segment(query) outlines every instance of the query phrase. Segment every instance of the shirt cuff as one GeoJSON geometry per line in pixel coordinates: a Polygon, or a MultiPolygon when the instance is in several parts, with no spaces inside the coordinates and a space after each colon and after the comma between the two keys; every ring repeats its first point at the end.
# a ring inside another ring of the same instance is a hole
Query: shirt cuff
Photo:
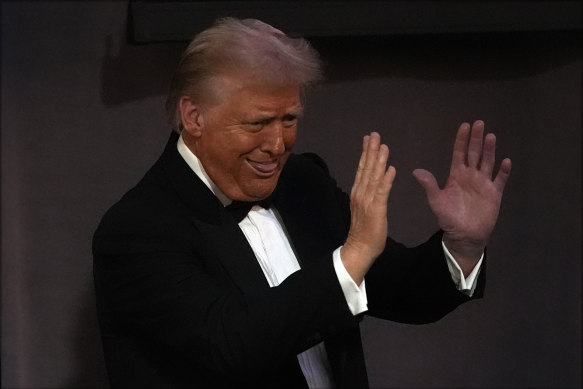
{"type": "Polygon", "coordinates": [[[360,286],[356,284],[345,268],[341,259],[340,252],[341,246],[333,252],[333,260],[334,268],[349,308],[353,315],[357,315],[368,310],[365,283],[364,279],[360,286]]]}
{"type": "Polygon", "coordinates": [[[484,254],[483,253],[474,268],[468,276],[464,277],[462,270],[454,258],[445,245],[442,240],[442,247],[445,255],[448,268],[453,281],[456,285],[458,290],[471,297],[475,290],[477,282],[476,281],[480,272],[484,254]]]}

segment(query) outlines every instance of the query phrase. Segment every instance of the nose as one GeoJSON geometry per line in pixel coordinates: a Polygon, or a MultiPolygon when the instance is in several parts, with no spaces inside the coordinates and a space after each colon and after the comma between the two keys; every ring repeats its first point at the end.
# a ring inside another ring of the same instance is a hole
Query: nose
{"type": "Polygon", "coordinates": [[[261,150],[265,152],[269,153],[273,155],[279,155],[285,153],[285,145],[283,137],[283,127],[281,123],[277,121],[275,121],[268,126],[269,127],[264,129],[263,133],[264,133],[263,141],[261,145],[261,150]]]}

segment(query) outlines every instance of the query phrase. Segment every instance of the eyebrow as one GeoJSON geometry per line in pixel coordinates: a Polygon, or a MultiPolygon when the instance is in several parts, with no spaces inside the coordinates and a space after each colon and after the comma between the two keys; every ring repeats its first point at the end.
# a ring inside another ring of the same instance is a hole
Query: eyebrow
{"type": "MultiPolygon", "coordinates": [[[[287,118],[292,117],[299,118],[303,115],[304,111],[303,106],[299,106],[291,109],[283,114],[281,118],[287,118]]],[[[257,121],[261,122],[266,120],[266,122],[275,120],[277,117],[276,115],[262,114],[260,113],[253,118],[245,121],[245,122],[249,123],[257,121]]]]}
{"type": "Polygon", "coordinates": [[[304,111],[303,105],[302,107],[301,105],[297,107],[292,109],[283,116],[290,115],[292,115],[297,117],[301,117],[303,115],[304,111]]]}
{"type": "Polygon", "coordinates": [[[302,116],[304,112],[303,106],[300,105],[300,106],[292,108],[288,111],[283,114],[282,117],[285,118],[293,117],[298,118],[302,116]]]}

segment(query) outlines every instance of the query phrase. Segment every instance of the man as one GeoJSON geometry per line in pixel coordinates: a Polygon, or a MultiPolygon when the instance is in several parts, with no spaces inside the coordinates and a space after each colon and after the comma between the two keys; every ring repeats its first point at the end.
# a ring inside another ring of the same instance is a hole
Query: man
{"type": "Polygon", "coordinates": [[[111,387],[368,387],[358,324],[363,314],[410,323],[423,323],[437,320],[460,304],[481,295],[484,279],[483,250],[496,221],[503,189],[510,172],[510,161],[505,159],[493,181],[495,136],[483,137],[484,123],[461,124],[456,139],[450,176],[442,191],[429,171],[418,170],[413,173],[424,188],[441,229],[425,244],[409,249],[387,238],[387,203],[396,170],[387,166],[389,151],[376,132],[364,137],[363,148],[350,198],[338,188],[321,160],[314,155],[291,155],[302,107],[301,95],[305,88],[320,78],[320,63],[314,50],[303,39],[291,39],[277,29],[256,20],[223,19],[194,38],[182,57],[167,100],[168,116],[177,130],[171,137],[163,154],[142,180],[106,213],[94,237],[94,269],[98,310],[111,387]]]}

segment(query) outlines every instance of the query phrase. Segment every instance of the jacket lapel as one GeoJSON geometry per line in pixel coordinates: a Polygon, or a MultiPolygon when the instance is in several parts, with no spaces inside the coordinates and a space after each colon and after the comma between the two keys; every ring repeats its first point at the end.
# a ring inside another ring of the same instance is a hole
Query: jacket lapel
{"type": "Polygon", "coordinates": [[[331,259],[331,253],[342,243],[337,238],[337,233],[329,228],[324,222],[328,217],[323,209],[324,205],[314,200],[310,195],[309,183],[295,179],[290,180],[283,172],[274,195],[273,203],[277,208],[299,261],[302,266],[308,265],[315,259],[327,258],[331,259]]]}
{"type": "Polygon", "coordinates": [[[173,133],[159,162],[173,187],[190,212],[190,217],[194,226],[202,236],[208,247],[215,258],[237,287],[244,293],[256,293],[269,288],[267,281],[244,235],[236,223],[220,202],[214,195],[190,168],[177,151],[178,134],[173,133]]]}
{"type": "Polygon", "coordinates": [[[251,248],[240,228],[234,221],[230,214],[225,211],[220,213],[220,221],[217,223],[212,223],[199,219],[193,219],[194,224],[201,234],[205,236],[209,246],[214,252],[218,261],[220,262],[233,281],[243,293],[249,294],[253,294],[270,289],[269,285],[251,248]]]}

